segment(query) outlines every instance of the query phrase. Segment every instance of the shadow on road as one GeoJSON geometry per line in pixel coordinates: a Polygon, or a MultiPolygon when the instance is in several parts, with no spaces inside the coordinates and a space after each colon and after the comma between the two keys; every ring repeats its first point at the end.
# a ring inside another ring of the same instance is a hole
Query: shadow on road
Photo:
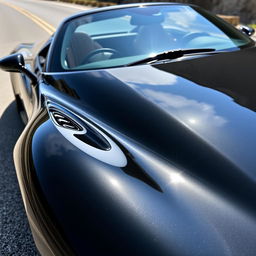
{"type": "Polygon", "coordinates": [[[25,213],[17,180],[13,162],[13,149],[18,138],[24,127],[16,109],[16,103],[12,102],[6,109],[0,119],[0,255],[38,255],[37,251],[34,244],[29,227],[25,213]]]}

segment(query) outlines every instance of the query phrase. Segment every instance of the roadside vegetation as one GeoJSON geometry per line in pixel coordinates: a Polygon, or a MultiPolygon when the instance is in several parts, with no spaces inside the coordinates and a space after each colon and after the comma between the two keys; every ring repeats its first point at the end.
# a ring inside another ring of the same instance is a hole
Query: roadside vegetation
{"type": "Polygon", "coordinates": [[[105,2],[93,0],[56,0],[58,1],[70,3],[84,5],[95,7],[102,7],[116,5],[116,3],[110,2],[105,2]]]}
{"type": "MultiPolygon", "coordinates": [[[[243,17],[244,15],[238,9],[233,6],[230,6],[230,9],[226,8],[225,7],[221,5],[226,5],[220,0],[215,0],[215,2],[211,0],[171,0],[171,2],[180,2],[191,3],[196,4],[214,12],[215,13],[220,13],[229,14],[227,15],[218,15],[222,18],[233,25],[236,26],[240,24],[240,22],[245,24],[251,22],[249,21],[254,22],[254,20],[253,19],[247,20],[243,17]]],[[[148,2],[155,1],[155,0],[104,0],[106,1],[96,0],[56,0],[54,1],[58,1],[70,3],[90,6],[95,7],[100,7],[111,6],[124,3],[141,2],[148,2]]],[[[256,24],[249,24],[252,28],[256,29],[256,24]]],[[[256,1],[254,0],[248,0],[251,5],[251,1],[253,1],[253,3],[256,7],[256,1]]],[[[169,0],[161,0],[161,1],[167,1],[169,0]]],[[[237,0],[232,0],[233,1],[239,1],[237,0]]],[[[227,1],[231,1],[231,0],[227,0],[227,1]]],[[[240,0],[243,1],[245,0],[240,0]]]]}
{"type": "Polygon", "coordinates": [[[252,27],[252,28],[256,29],[256,24],[248,24],[248,26],[252,27]]]}

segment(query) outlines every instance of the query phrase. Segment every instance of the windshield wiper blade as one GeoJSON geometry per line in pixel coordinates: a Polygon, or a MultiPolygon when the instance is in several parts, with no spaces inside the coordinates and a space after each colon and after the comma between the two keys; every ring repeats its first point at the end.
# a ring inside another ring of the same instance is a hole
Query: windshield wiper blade
{"type": "Polygon", "coordinates": [[[199,48],[195,49],[190,49],[182,50],[182,49],[166,51],[155,55],[150,57],[145,58],[141,60],[130,63],[125,66],[132,66],[142,64],[149,63],[157,61],[165,60],[170,59],[174,59],[182,57],[185,55],[192,55],[200,53],[209,53],[217,51],[215,50],[217,49],[209,48],[199,48]]]}

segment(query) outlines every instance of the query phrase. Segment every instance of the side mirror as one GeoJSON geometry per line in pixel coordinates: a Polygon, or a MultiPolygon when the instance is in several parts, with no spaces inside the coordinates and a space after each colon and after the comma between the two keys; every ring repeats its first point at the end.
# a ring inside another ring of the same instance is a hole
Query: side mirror
{"type": "Polygon", "coordinates": [[[8,72],[19,72],[23,73],[28,76],[32,83],[32,84],[36,84],[37,82],[37,78],[35,74],[28,69],[27,68],[25,65],[25,63],[23,55],[19,53],[16,53],[0,59],[0,69],[1,69],[8,72]]]}
{"type": "Polygon", "coordinates": [[[255,29],[251,27],[244,25],[240,25],[238,28],[241,32],[249,36],[251,36],[255,33],[255,29]]]}

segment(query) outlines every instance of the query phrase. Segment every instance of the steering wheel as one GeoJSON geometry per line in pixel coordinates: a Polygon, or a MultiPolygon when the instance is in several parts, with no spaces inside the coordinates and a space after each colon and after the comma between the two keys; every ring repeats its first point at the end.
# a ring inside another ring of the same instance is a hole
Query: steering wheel
{"type": "Polygon", "coordinates": [[[192,32],[190,33],[189,33],[183,36],[182,39],[181,39],[184,45],[188,43],[190,41],[198,37],[206,36],[210,36],[210,34],[206,32],[192,32]]]}
{"type": "Polygon", "coordinates": [[[110,48],[98,48],[100,49],[96,49],[92,51],[82,60],[81,64],[85,64],[85,63],[89,62],[90,58],[91,58],[95,55],[102,53],[107,52],[114,54],[120,55],[120,52],[114,49],[110,48]]]}

